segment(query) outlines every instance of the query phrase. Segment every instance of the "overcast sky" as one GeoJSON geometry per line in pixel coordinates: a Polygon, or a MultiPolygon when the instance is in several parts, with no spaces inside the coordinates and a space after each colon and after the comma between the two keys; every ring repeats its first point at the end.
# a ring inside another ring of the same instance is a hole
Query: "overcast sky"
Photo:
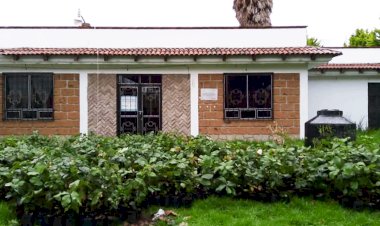
{"type": "MultiPolygon", "coordinates": [[[[93,26],[238,26],[232,6],[234,0],[0,0],[1,11],[0,16],[0,26],[73,26],[77,11],[80,7],[83,17],[93,26]]],[[[380,29],[380,0],[274,0],[274,5],[272,17],[272,26],[283,26],[304,25],[308,26],[308,36],[319,38],[324,46],[341,46],[357,28],[372,29],[376,27],[380,29]]]]}

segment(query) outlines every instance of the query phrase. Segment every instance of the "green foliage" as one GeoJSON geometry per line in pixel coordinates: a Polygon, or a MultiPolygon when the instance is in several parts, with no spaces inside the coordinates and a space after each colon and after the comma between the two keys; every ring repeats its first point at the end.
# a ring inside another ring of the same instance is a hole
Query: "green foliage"
{"type": "MultiPolygon", "coordinates": [[[[353,33],[350,37],[348,46],[351,47],[376,47],[380,46],[380,29],[375,29],[370,31],[368,30],[361,29],[357,29],[354,34],[353,33]]],[[[347,44],[344,45],[347,46],[347,44]]]]}
{"type": "Polygon", "coordinates": [[[298,188],[303,188],[308,189],[312,192],[327,194],[335,198],[348,197],[356,199],[364,200],[370,204],[374,197],[379,197],[379,186],[380,174],[378,173],[380,169],[380,163],[379,159],[380,155],[379,148],[379,144],[356,144],[349,142],[345,139],[335,139],[327,146],[312,150],[312,154],[304,156],[301,174],[297,175],[297,179],[296,183],[298,188]]]}
{"type": "MultiPolygon", "coordinates": [[[[19,208],[23,208],[26,212],[43,211],[55,214],[71,211],[79,213],[111,213],[122,207],[133,209],[139,208],[149,197],[166,196],[186,197],[202,194],[213,194],[253,198],[264,197],[272,199],[286,198],[294,194],[321,194],[339,199],[346,197],[361,200],[368,204],[380,206],[380,146],[367,134],[360,135],[357,143],[349,142],[345,139],[331,139],[314,148],[302,146],[299,142],[288,142],[282,145],[272,142],[248,142],[244,141],[218,142],[202,137],[187,137],[164,134],[140,136],[126,136],[110,138],[92,135],[69,137],[46,137],[35,134],[25,137],[12,137],[0,138],[0,198],[19,208]]],[[[328,133],[328,128],[322,128],[321,132],[328,133]]]]}
{"type": "Polygon", "coordinates": [[[307,46],[319,47],[323,46],[321,44],[321,41],[316,38],[312,37],[311,38],[307,38],[307,46]]]}
{"type": "Polygon", "coordinates": [[[0,226],[10,226],[14,225],[15,226],[19,225],[16,219],[15,212],[12,207],[7,204],[4,202],[0,202],[0,226]]]}

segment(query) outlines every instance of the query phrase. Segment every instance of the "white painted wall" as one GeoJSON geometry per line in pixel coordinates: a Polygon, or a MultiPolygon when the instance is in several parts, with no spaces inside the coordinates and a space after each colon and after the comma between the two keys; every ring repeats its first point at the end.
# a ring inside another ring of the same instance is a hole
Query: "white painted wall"
{"type": "Polygon", "coordinates": [[[198,95],[199,89],[198,91],[199,74],[196,72],[191,71],[190,76],[190,94],[191,116],[191,135],[194,136],[200,135],[199,134],[199,99],[198,95]]]}
{"type": "Polygon", "coordinates": [[[69,28],[65,29],[39,28],[0,28],[0,48],[35,47],[53,48],[51,47],[72,48],[138,48],[161,47],[167,48],[204,47],[262,47],[302,47],[306,46],[306,28],[290,28],[244,29],[222,28],[204,29],[118,29],[87,29],[69,28]]]}
{"type": "Polygon", "coordinates": [[[88,75],[86,72],[82,71],[80,73],[80,82],[79,80],[80,86],[80,133],[83,134],[87,134],[88,132],[88,75]]]}
{"type": "Polygon", "coordinates": [[[380,63],[380,48],[330,48],[326,47],[329,49],[333,49],[339,51],[343,53],[344,54],[333,58],[329,63],[380,63]]]}
{"type": "Polygon", "coordinates": [[[302,140],[305,136],[305,128],[303,125],[307,122],[308,118],[308,110],[309,102],[308,104],[309,98],[309,89],[308,84],[309,86],[308,79],[308,71],[301,71],[300,74],[300,137],[302,140]]]}
{"type": "Polygon", "coordinates": [[[349,77],[345,76],[326,76],[322,77],[309,77],[309,119],[313,118],[317,113],[318,110],[325,109],[338,109],[343,111],[344,116],[357,124],[361,124],[366,128],[368,125],[368,83],[380,83],[380,77],[370,78],[369,77],[365,78],[357,76],[353,76],[349,77]]]}
{"type": "MultiPolygon", "coordinates": [[[[315,72],[310,72],[309,81],[309,120],[316,115],[318,110],[325,109],[338,109],[343,111],[344,116],[357,124],[361,124],[364,128],[368,126],[368,83],[380,83],[380,74],[375,71],[367,71],[363,73],[353,70],[355,71],[347,71],[342,74],[338,71],[327,71],[323,74],[315,72]]],[[[342,52],[344,54],[334,58],[328,63],[348,63],[380,63],[380,48],[328,48],[342,52]]]]}

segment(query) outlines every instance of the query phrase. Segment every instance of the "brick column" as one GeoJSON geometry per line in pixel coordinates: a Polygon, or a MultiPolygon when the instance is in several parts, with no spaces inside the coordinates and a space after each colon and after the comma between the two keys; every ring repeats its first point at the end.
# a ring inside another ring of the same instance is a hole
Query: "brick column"
{"type": "Polygon", "coordinates": [[[162,132],[169,132],[178,133],[186,135],[190,135],[190,75],[163,75],[162,78],[162,132]]]}
{"type": "Polygon", "coordinates": [[[117,98],[116,94],[117,92],[116,75],[112,74],[89,74],[88,77],[88,126],[89,132],[93,132],[100,135],[109,136],[115,136],[117,133],[117,106],[116,102],[117,98]]]}

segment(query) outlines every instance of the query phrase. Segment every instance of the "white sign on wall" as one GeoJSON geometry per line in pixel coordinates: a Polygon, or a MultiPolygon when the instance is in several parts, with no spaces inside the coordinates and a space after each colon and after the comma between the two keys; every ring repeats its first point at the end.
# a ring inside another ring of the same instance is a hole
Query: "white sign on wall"
{"type": "Polygon", "coordinates": [[[201,100],[216,101],[218,100],[218,89],[206,88],[202,88],[201,91],[201,96],[200,98],[201,100]]]}

